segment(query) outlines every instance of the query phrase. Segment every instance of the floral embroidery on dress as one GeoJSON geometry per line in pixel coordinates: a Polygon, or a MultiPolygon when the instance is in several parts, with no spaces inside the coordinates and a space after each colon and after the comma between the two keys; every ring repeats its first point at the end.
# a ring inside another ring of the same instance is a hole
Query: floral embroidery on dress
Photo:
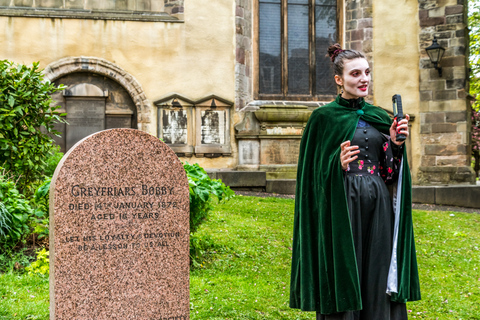
{"type": "Polygon", "coordinates": [[[357,176],[363,176],[364,174],[375,175],[380,176],[380,172],[379,168],[380,166],[378,161],[364,160],[359,160],[355,162],[351,162],[347,167],[346,171],[357,176]]]}
{"type": "Polygon", "coordinates": [[[376,166],[374,165],[371,167],[367,167],[367,172],[371,174],[374,174],[375,172],[376,166]]]}
{"type": "Polygon", "coordinates": [[[386,184],[389,184],[396,180],[398,176],[402,153],[402,146],[392,145],[390,139],[383,144],[383,148],[385,155],[385,160],[384,158],[385,163],[381,167],[381,175],[384,180],[386,184]]]}

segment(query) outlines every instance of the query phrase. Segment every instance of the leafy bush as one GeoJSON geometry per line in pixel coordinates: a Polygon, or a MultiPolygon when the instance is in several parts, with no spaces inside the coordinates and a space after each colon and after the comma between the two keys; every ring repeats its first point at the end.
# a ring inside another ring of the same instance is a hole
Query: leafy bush
{"type": "Polygon", "coordinates": [[[54,130],[54,123],[64,122],[56,111],[60,106],[52,106],[52,100],[50,95],[65,88],[55,86],[45,79],[36,61],[31,67],[2,60],[0,66],[0,165],[12,173],[18,182],[17,186],[19,190],[30,192],[27,187],[41,177],[47,166],[46,156],[53,147],[53,141],[49,134],[60,135],[58,131],[54,130]]]}
{"type": "Polygon", "coordinates": [[[30,274],[34,274],[49,275],[49,251],[47,251],[44,247],[43,249],[37,252],[37,257],[36,261],[32,262],[31,265],[26,267],[25,270],[30,274]]]}
{"type": "Polygon", "coordinates": [[[33,200],[34,215],[32,216],[34,231],[33,229],[33,233],[38,234],[38,240],[49,236],[49,191],[51,182],[51,178],[47,177],[43,184],[37,189],[34,195],[33,200]]]}
{"type": "Polygon", "coordinates": [[[51,149],[47,158],[46,159],[46,166],[43,173],[45,177],[53,177],[54,172],[58,164],[62,158],[64,154],[60,151],[60,147],[56,145],[54,145],[51,149]]]}
{"type": "Polygon", "coordinates": [[[213,207],[211,202],[212,198],[212,195],[217,197],[219,202],[226,200],[234,196],[234,192],[220,180],[210,179],[205,170],[197,164],[190,165],[187,161],[184,166],[188,178],[190,195],[190,232],[194,233],[205,219],[213,207]]]}
{"type": "Polygon", "coordinates": [[[28,221],[33,212],[29,202],[22,194],[20,194],[11,178],[5,175],[5,169],[0,174],[0,202],[2,203],[0,213],[0,219],[1,223],[0,228],[0,245],[5,246],[13,246],[28,235],[29,231],[28,221]]]}

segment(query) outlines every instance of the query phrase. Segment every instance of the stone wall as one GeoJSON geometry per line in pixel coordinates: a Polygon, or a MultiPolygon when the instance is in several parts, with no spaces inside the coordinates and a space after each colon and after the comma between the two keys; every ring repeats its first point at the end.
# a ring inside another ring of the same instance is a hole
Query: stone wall
{"type": "MultiPolygon", "coordinates": [[[[372,0],[346,0],[344,9],[345,11],[345,29],[344,36],[345,48],[357,50],[363,52],[366,56],[371,68],[373,68],[373,29],[372,6],[372,0]]],[[[372,100],[373,88],[373,78],[369,90],[369,96],[366,100],[372,100]]]]}
{"type": "Polygon", "coordinates": [[[252,0],[236,0],[235,20],[236,36],[236,50],[235,73],[235,93],[236,91],[235,105],[237,110],[243,109],[248,103],[253,100],[252,71],[253,52],[252,33],[252,25],[253,21],[252,10],[252,0]]]}
{"type": "Polygon", "coordinates": [[[40,16],[66,18],[82,18],[118,20],[151,20],[155,21],[170,20],[183,20],[184,4],[184,0],[91,0],[87,1],[81,0],[0,0],[0,15],[11,16],[40,16]]]}
{"type": "Polygon", "coordinates": [[[419,0],[419,10],[420,32],[419,36],[420,56],[420,110],[421,162],[418,175],[418,184],[443,184],[474,183],[474,175],[470,165],[471,156],[470,143],[470,116],[467,103],[468,89],[468,58],[467,1],[461,0],[419,0]],[[434,36],[438,39],[438,43],[446,49],[444,56],[440,63],[442,70],[442,77],[434,67],[424,49],[431,45],[434,36]]]}

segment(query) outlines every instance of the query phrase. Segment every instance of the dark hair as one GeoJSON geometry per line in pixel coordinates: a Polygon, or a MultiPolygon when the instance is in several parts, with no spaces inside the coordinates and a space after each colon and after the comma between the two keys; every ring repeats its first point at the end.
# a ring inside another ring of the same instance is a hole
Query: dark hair
{"type": "Polygon", "coordinates": [[[364,54],[356,50],[343,50],[340,45],[340,44],[336,43],[329,46],[327,50],[328,55],[331,59],[333,63],[334,69],[334,73],[341,76],[343,74],[344,64],[344,60],[350,60],[358,58],[362,58],[366,59],[364,54]]]}

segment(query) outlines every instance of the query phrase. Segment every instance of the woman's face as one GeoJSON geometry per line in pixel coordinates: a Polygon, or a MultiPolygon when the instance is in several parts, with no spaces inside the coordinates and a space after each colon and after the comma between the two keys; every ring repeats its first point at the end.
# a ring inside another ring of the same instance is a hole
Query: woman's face
{"type": "Polygon", "coordinates": [[[346,99],[355,99],[360,97],[364,97],[368,95],[368,89],[371,78],[369,66],[367,61],[363,58],[358,58],[350,60],[345,60],[343,74],[342,76],[335,75],[335,80],[337,84],[343,87],[343,91],[342,97],[346,99]]]}

